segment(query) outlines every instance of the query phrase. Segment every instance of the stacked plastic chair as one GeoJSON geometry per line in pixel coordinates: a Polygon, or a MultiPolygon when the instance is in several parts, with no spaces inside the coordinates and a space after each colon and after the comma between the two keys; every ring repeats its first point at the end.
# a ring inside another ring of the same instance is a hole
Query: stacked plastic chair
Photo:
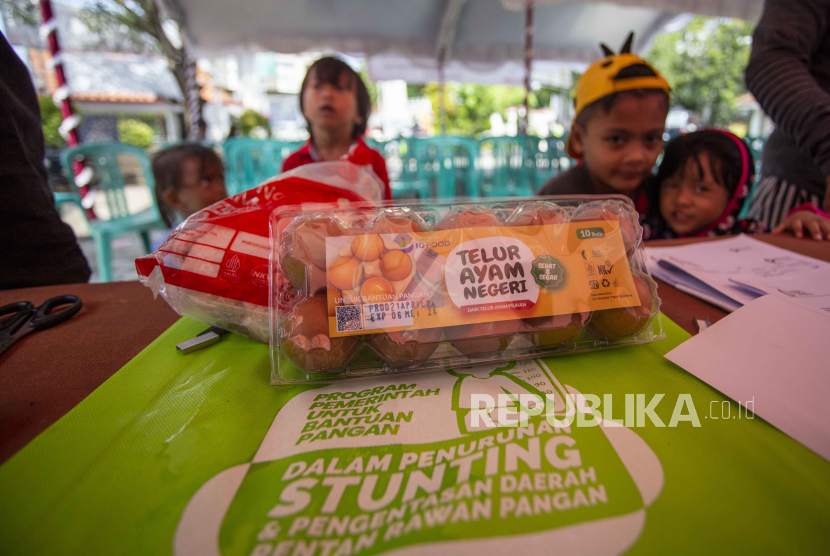
{"type": "Polygon", "coordinates": [[[759,137],[746,137],[745,140],[754,159],[755,165],[755,181],[745,202],[739,215],[739,218],[745,218],[748,213],[752,199],[756,192],[761,170],[761,161],[766,139],[759,137]]]}
{"type": "Polygon", "coordinates": [[[516,137],[490,137],[479,140],[478,145],[480,156],[480,189],[483,196],[492,197],[515,196],[533,196],[537,187],[536,181],[535,160],[537,138],[528,136],[518,136],[516,137]]]}
{"type": "Polygon", "coordinates": [[[415,154],[416,150],[415,145],[418,139],[400,137],[383,143],[370,140],[366,142],[371,146],[382,153],[386,162],[392,194],[395,199],[418,198],[428,198],[433,196],[428,182],[421,177],[421,168],[415,154]]]}
{"type": "Polygon", "coordinates": [[[269,139],[262,139],[244,138],[230,138],[223,144],[226,172],[226,186],[229,196],[255,187],[267,179],[280,173],[284,159],[294,150],[300,146],[303,142],[288,142],[269,139]]]}
{"type": "MultiPolygon", "coordinates": [[[[86,210],[82,210],[96,245],[98,268],[101,281],[108,282],[112,280],[112,266],[111,243],[115,238],[127,233],[138,232],[141,237],[146,253],[150,252],[151,241],[148,232],[153,229],[167,230],[167,226],[163,222],[156,204],[154,192],[155,184],[149,160],[145,152],[136,146],[115,142],[89,143],[64,150],[61,155],[62,165],[72,188],[75,202],[80,206],[80,195],[75,184],[75,175],[74,162],[79,159],[83,160],[84,164],[92,167],[97,178],[97,188],[92,192],[105,198],[109,216],[106,220],[98,218],[94,220],[87,218],[86,210]],[[149,190],[152,206],[147,210],[136,213],[131,213],[127,204],[125,192],[125,178],[122,168],[123,157],[133,157],[139,163],[144,183],[149,190]]],[[[68,194],[63,194],[64,201],[68,194]]]]}
{"type": "Polygon", "coordinates": [[[436,137],[417,139],[414,145],[415,155],[421,178],[427,181],[432,196],[439,198],[445,198],[468,197],[475,198],[480,196],[477,165],[478,155],[478,147],[475,141],[463,137],[451,136],[436,136],[436,137]]]}

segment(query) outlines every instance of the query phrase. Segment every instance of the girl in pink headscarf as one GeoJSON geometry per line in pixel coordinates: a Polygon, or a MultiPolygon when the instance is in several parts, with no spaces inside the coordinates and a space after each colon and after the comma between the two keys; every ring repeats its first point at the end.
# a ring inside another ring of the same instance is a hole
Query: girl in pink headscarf
{"type": "MultiPolygon", "coordinates": [[[[756,221],[738,218],[754,179],[754,160],[746,144],[732,133],[714,128],[679,136],[667,144],[657,176],[648,193],[648,208],[641,218],[645,239],[716,236],[765,231],[762,223],[756,221]]],[[[774,232],[789,230],[800,236],[805,228],[816,239],[830,239],[830,220],[814,207],[798,207],[784,221],[774,232]]]]}

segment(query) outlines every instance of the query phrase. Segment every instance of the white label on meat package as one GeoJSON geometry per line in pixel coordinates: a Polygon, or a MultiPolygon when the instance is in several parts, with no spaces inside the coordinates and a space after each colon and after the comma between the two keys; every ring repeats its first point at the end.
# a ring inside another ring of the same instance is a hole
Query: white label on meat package
{"type": "Polygon", "coordinates": [[[185,241],[181,241],[177,239],[172,239],[163,244],[160,250],[166,252],[171,252],[186,255],[194,244],[185,241]]]}
{"type": "Polygon", "coordinates": [[[194,257],[200,259],[202,259],[216,263],[220,263],[223,259],[225,251],[221,249],[219,249],[205,245],[195,244],[187,254],[188,257],[194,257]]]}
{"type": "Polygon", "coordinates": [[[220,263],[224,256],[225,251],[220,249],[204,245],[187,242],[176,239],[172,239],[163,245],[160,250],[164,252],[170,252],[206,260],[211,262],[220,263]]]}
{"type": "Polygon", "coordinates": [[[183,267],[185,261],[185,257],[177,254],[171,253],[165,253],[162,257],[162,265],[169,268],[172,268],[181,270],[183,267]]]}
{"type": "Polygon", "coordinates": [[[239,232],[236,238],[229,250],[266,259],[269,259],[269,242],[268,238],[244,232],[239,232]]]}
{"type": "Polygon", "coordinates": [[[235,232],[233,229],[221,226],[216,226],[209,224],[204,224],[195,228],[187,229],[182,229],[178,231],[178,237],[183,240],[202,244],[224,249],[230,244],[235,232]]]}
{"type": "Polygon", "coordinates": [[[185,260],[182,270],[214,278],[218,275],[220,267],[219,265],[188,257],[185,260]]]}

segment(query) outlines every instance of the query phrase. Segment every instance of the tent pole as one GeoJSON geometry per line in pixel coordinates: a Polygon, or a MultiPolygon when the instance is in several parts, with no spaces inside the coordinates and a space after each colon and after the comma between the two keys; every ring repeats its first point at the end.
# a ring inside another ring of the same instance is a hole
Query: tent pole
{"type": "Polygon", "coordinates": [[[438,64],[439,90],[439,99],[440,125],[441,135],[446,134],[446,86],[444,74],[444,64],[442,59],[439,59],[438,64]]]}
{"type": "Polygon", "coordinates": [[[525,78],[524,82],[525,88],[524,106],[525,112],[519,123],[519,134],[524,135],[528,133],[529,110],[529,95],[531,87],[531,75],[533,52],[532,40],[533,36],[533,0],[528,0],[526,5],[525,16],[526,14],[525,29],[524,54],[525,72],[525,78]]]}
{"type": "MultiPolygon", "coordinates": [[[[57,34],[57,21],[54,15],[50,0],[40,0],[40,10],[43,23],[41,27],[42,36],[45,35],[51,57],[51,64],[54,69],[58,88],[53,96],[53,100],[57,101],[60,105],[62,120],[59,131],[66,141],[69,147],[77,146],[80,142],[77,130],[80,124],[80,117],[76,114],[70,99],[70,90],[66,80],[60,46],[57,34]]],[[[77,177],[81,176],[84,167],[82,161],[75,161],[74,166],[74,173],[76,177],[76,183],[82,199],[88,194],[88,182],[78,183],[77,177]]],[[[88,217],[94,220],[96,216],[90,207],[85,209],[88,217]]]]}
{"type": "Polygon", "coordinates": [[[445,4],[441,19],[436,46],[436,57],[437,63],[440,99],[439,100],[440,122],[441,134],[445,133],[446,129],[446,110],[445,101],[446,90],[444,74],[444,63],[448,57],[453,44],[457,26],[460,16],[464,6],[468,0],[448,0],[445,4]]]}

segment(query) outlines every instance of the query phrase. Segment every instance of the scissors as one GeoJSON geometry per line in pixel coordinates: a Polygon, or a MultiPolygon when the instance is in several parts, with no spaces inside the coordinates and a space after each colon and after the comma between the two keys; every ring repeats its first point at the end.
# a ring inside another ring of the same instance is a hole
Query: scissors
{"type": "Polygon", "coordinates": [[[0,307],[0,318],[6,315],[12,316],[0,321],[0,356],[17,341],[31,332],[45,330],[66,321],[79,312],[82,307],[82,300],[74,295],[60,295],[49,299],[36,308],[30,301],[24,301],[13,303],[0,307]],[[56,307],[66,306],[57,311],[52,312],[56,307]]]}

